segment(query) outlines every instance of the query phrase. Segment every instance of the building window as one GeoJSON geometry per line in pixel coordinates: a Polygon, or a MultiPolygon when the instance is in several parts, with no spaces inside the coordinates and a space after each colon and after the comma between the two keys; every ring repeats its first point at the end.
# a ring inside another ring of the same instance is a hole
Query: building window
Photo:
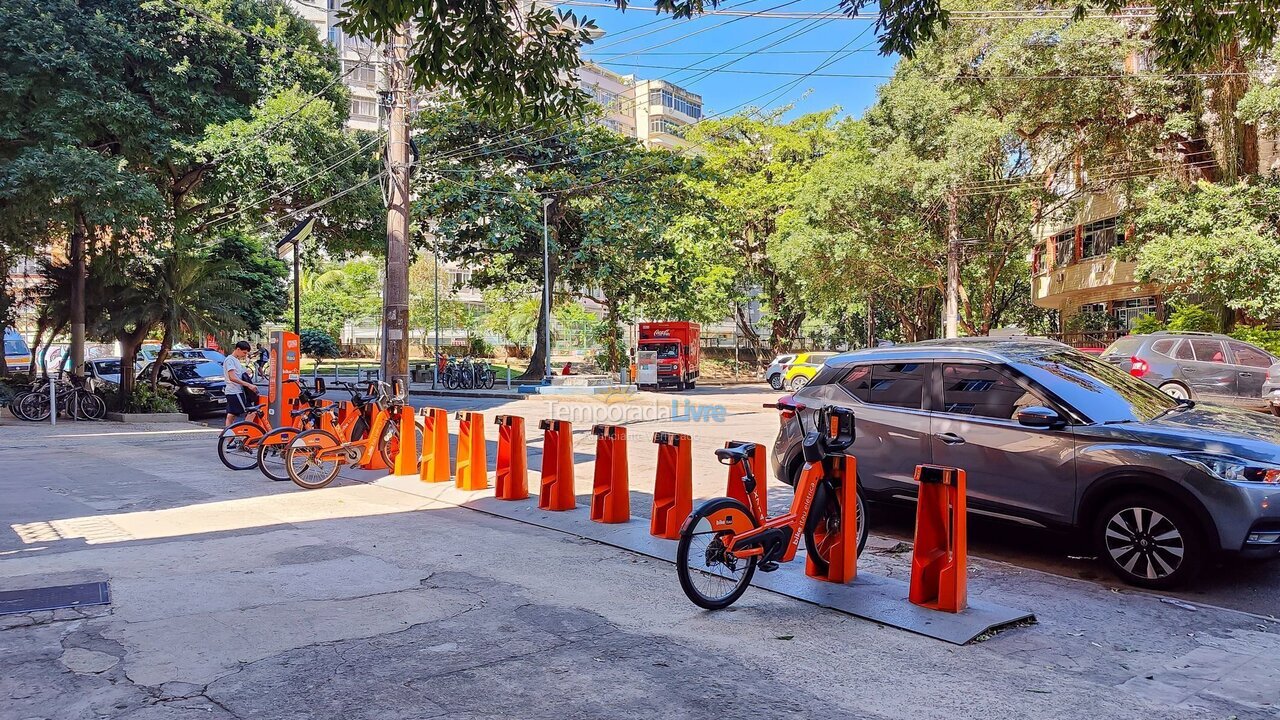
{"type": "Polygon", "coordinates": [[[651,116],[649,120],[649,133],[662,133],[678,135],[681,125],[667,118],[660,116],[651,116]]]}
{"type": "Polygon", "coordinates": [[[377,83],[377,73],[376,69],[373,65],[351,60],[343,60],[343,72],[346,73],[346,85],[361,86],[369,88],[374,88],[377,83]]]}
{"type": "Polygon", "coordinates": [[[1111,218],[1086,224],[1083,229],[1082,244],[1082,258],[1089,258],[1103,256],[1123,243],[1123,237],[1118,231],[1117,218],[1111,218]]]}
{"type": "Polygon", "coordinates": [[[1133,323],[1139,318],[1156,313],[1157,309],[1155,297],[1144,297],[1123,300],[1114,302],[1112,308],[1112,314],[1116,319],[1120,328],[1128,330],[1132,328],[1133,323]]]}
{"type": "Polygon", "coordinates": [[[369,119],[376,120],[378,116],[377,102],[367,100],[353,99],[350,106],[350,113],[353,118],[369,119]]]}
{"type": "Polygon", "coordinates": [[[700,119],[702,115],[702,108],[701,103],[681,93],[676,93],[669,89],[649,89],[649,106],[661,106],[684,114],[695,119],[700,119]]]}
{"type": "Polygon", "coordinates": [[[1033,247],[1032,268],[1033,274],[1038,274],[1042,272],[1046,269],[1045,256],[1047,243],[1038,243],[1033,247]]]}
{"type": "Polygon", "coordinates": [[[1074,254],[1075,233],[1074,229],[1070,229],[1057,234],[1051,241],[1054,246],[1054,263],[1055,267],[1065,267],[1073,262],[1074,254]]]}

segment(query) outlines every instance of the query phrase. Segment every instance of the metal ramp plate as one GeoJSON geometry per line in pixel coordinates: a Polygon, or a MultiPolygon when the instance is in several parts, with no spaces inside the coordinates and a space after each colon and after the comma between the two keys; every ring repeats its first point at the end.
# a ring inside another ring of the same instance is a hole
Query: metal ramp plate
{"type": "MultiPolygon", "coordinates": [[[[1031,612],[973,599],[963,613],[937,612],[909,603],[907,582],[863,572],[851,583],[843,585],[814,580],[804,575],[803,562],[797,560],[772,573],[756,573],[752,585],[868,620],[959,645],[963,645],[992,630],[1036,617],[1031,612]]],[[[492,497],[492,492],[464,492],[450,486],[424,487],[419,484],[415,492],[449,504],[524,523],[573,535],[669,562],[675,563],[676,542],[652,537],[648,532],[649,520],[633,516],[629,523],[605,524],[589,521],[585,505],[574,511],[554,512],[537,509],[535,497],[524,501],[503,501],[492,497]]]]}
{"type": "Polygon", "coordinates": [[[25,589],[0,592],[0,615],[31,612],[94,605],[110,604],[109,588],[107,582],[92,582],[77,584],[25,589]]]}

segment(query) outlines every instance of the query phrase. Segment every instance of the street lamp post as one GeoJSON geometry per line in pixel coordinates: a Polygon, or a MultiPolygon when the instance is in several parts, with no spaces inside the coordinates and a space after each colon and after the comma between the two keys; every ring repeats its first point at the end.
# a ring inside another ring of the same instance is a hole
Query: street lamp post
{"type": "Polygon", "coordinates": [[[544,226],[543,258],[544,262],[544,275],[543,298],[544,320],[546,351],[544,375],[544,384],[550,385],[552,372],[551,365],[551,291],[549,277],[549,208],[555,202],[553,197],[545,197],[542,201],[544,226]]]}
{"type": "Polygon", "coordinates": [[[276,250],[278,254],[286,245],[293,245],[292,255],[293,275],[293,333],[300,334],[300,243],[310,235],[315,223],[315,218],[309,218],[296,225],[289,233],[276,243],[276,250]]]}
{"type": "Polygon", "coordinates": [[[433,235],[433,260],[434,264],[433,279],[434,309],[434,362],[435,366],[432,373],[432,388],[436,389],[438,385],[438,377],[441,366],[440,361],[440,326],[439,303],[439,249],[438,236],[433,235]]]}

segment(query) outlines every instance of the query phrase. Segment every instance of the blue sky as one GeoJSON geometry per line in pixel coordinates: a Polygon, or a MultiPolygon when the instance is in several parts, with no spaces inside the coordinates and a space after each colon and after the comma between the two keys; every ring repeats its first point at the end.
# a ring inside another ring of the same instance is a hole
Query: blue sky
{"type": "MultiPolygon", "coordinates": [[[[785,75],[760,75],[726,71],[804,74],[818,69],[822,73],[890,75],[897,58],[879,56],[872,21],[840,19],[802,20],[753,16],[707,15],[688,20],[673,20],[667,15],[655,15],[651,0],[635,0],[627,12],[601,7],[562,6],[576,14],[593,19],[606,35],[584,49],[583,56],[615,72],[671,81],[703,96],[705,114],[734,113],[742,103],[772,107],[795,104],[793,115],[838,105],[848,114],[858,116],[875,101],[876,87],[885,81],[879,78],[796,77],[785,75]],[[717,68],[721,71],[709,73],[677,68],[717,68]]],[[[726,0],[720,9],[762,12],[822,14],[835,11],[835,0],[726,0]]]]}

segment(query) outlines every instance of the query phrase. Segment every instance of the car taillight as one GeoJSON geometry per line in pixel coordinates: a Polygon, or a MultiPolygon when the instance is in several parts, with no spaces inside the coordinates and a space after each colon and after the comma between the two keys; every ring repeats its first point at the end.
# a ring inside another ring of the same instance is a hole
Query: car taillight
{"type": "Polygon", "coordinates": [[[797,403],[794,398],[794,395],[787,395],[779,398],[775,406],[779,410],[780,420],[780,426],[785,427],[787,423],[795,417],[797,412],[804,408],[803,404],[797,403]]]}
{"type": "Polygon", "coordinates": [[[1149,372],[1150,367],[1148,362],[1136,356],[1130,357],[1131,365],[1129,372],[1132,376],[1140,378],[1149,372]]]}

